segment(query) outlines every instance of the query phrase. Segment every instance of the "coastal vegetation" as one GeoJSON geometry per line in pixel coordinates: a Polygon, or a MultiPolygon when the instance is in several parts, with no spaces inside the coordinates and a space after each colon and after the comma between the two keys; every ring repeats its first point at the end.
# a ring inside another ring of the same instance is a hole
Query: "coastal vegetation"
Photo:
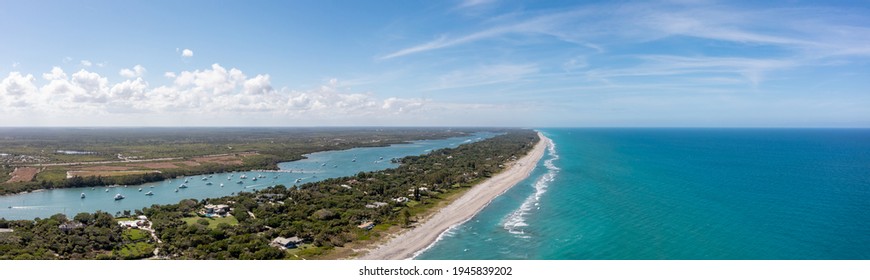
{"type": "Polygon", "coordinates": [[[438,139],[465,135],[476,130],[472,129],[405,128],[98,128],[0,128],[0,195],[42,189],[83,187],[107,185],[133,185],[163,180],[180,176],[261,169],[277,169],[277,163],[302,159],[305,154],[322,151],[387,145],[422,139],[438,139]]]}
{"type": "Polygon", "coordinates": [[[226,197],[198,200],[188,199],[169,205],[156,205],[122,215],[146,215],[160,243],[127,229],[121,229],[109,213],[80,213],[73,219],[80,227],[65,231],[60,226],[69,220],[63,214],[31,221],[7,221],[0,218],[0,228],[11,228],[13,232],[0,233],[0,259],[123,259],[153,257],[177,259],[313,259],[349,257],[354,254],[352,248],[378,241],[397,228],[412,226],[427,212],[442,206],[447,201],[496,173],[527,153],[539,139],[533,130],[509,129],[499,136],[449,149],[436,150],[424,155],[401,158],[399,167],[380,171],[358,173],[354,176],[328,179],[291,188],[280,185],[254,192],[245,192],[226,197]],[[201,211],[207,205],[228,205],[231,209],[226,216],[202,216],[201,211]],[[274,246],[273,239],[297,237],[301,242],[297,248],[274,246]],[[152,248],[158,249],[158,256],[148,253],[152,248]]]}

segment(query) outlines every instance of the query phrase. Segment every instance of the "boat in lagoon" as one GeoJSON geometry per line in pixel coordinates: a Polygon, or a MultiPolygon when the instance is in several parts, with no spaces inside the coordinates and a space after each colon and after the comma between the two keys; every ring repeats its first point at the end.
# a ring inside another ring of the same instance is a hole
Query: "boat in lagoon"
{"type": "Polygon", "coordinates": [[[178,187],[182,189],[184,188],[186,188],[188,187],[184,184],[182,184],[178,187]]]}
{"type": "Polygon", "coordinates": [[[141,187],[137,190],[140,192],[143,190],[141,187]]]}
{"type": "Polygon", "coordinates": [[[120,194],[117,194],[114,196],[114,200],[120,200],[125,198],[124,196],[120,194]]]}
{"type": "Polygon", "coordinates": [[[213,185],[213,183],[209,182],[207,182],[206,185],[213,185]]]}
{"type": "Polygon", "coordinates": [[[154,195],[153,191],[148,191],[150,192],[145,193],[145,195],[152,196],[150,195],[154,195]]]}
{"type": "Polygon", "coordinates": [[[81,193],[81,196],[80,196],[82,199],[86,197],[85,193],[81,193]]]}

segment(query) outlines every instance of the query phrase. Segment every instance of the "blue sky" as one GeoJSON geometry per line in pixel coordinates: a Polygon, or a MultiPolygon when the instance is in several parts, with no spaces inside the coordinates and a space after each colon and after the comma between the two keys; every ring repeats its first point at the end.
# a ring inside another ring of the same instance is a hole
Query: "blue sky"
{"type": "Polygon", "coordinates": [[[448,125],[486,126],[777,127],[870,127],[870,5],[864,2],[738,1],[587,2],[466,0],[462,1],[295,1],[288,3],[241,1],[3,1],[0,9],[0,126],[191,126],[448,125]]]}

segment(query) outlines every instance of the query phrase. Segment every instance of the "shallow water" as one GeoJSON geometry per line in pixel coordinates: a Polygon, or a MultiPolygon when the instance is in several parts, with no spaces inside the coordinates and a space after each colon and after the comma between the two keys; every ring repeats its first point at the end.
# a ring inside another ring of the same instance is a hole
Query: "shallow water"
{"type": "Polygon", "coordinates": [[[447,233],[435,246],[419,255],[420,259],[870,259],[870,130],[846,129],[542,129],[555,142],[555,148],[545,156],[531,176],[497,199],[468,222],[447,233]]]}

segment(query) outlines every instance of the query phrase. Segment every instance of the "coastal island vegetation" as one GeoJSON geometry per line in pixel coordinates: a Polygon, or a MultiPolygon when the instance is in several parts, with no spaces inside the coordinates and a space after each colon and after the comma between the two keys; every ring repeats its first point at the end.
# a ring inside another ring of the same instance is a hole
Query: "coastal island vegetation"
{"type": "Polygon", "coordinates": [[[114,215],[102,212],[78,214],[71,218],[58,214],[45,219],[8,221],[0,219],[0,246],[0,259],[134,259],[149,258],[172,259],[334,259],[355,257],[367,247],[406,227],[410,227],[476,184],[501,171],[531,150],[539,138],[535,131],[523,129],[504,129],[502,134],[486,140],[433,151],[427,154],[399,159],[400,167],[385,170],[359,173],[354,176],[333,178],[289,188],[281,185],[253,192],[243,192],[236,195],[201,200],[187,199],[171,205],[158,205],[114,215]],[[148,218],[143,228],[122,228],[117,224],[140,216],[148,218]],[[228,209],[223,215],[204,215],[204,209],[212,209],[217,204],[228,209]]]}
{"type": "Polygon", "coordinates": [[[302,159],[308,153],[364,147],[384,146],[422,139],[440,139],[465,135],[478,130],[472,129],[418,128],[166,128],[0,128],[0,195],[43,189],[83,187],[110,185],[134,185],[182,176],[263,169],[277,169],[277,163],[302,159]]]}

